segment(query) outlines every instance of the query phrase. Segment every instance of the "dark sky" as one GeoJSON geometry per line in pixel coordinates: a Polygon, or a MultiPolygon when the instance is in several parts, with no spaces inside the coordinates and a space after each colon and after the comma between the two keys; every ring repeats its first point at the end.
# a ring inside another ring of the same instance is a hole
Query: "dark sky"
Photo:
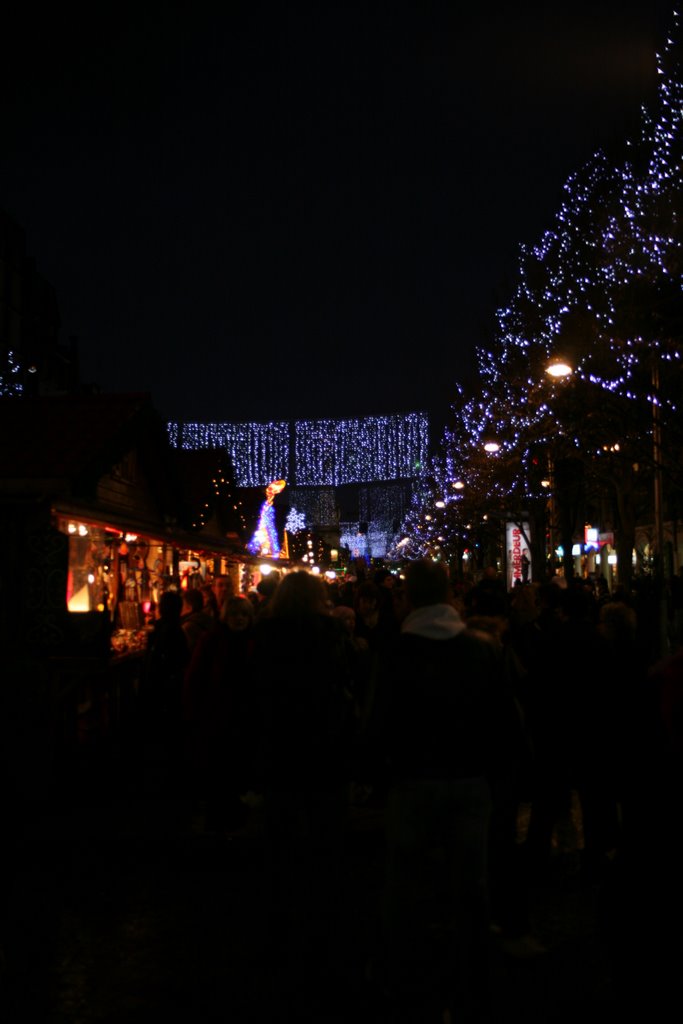
{"type": "Polygon", "coordinates": [[[491,342],[495,310],[511,296],[520,243],[536,241],[552,223],[566,180],[600,147],[610,152],[636,130],[641,102],[652,103],[656,55],[670,21],[671,3],[590,2],[550,6],[544,14],[531,5],[480,5],[469,13],[455,3],[278,5],[279,13],[255,3],[204,4],[52,5],[52,12],[26,13],[3,43],[0,206],[26,230],[29,254],[58,293],[64,342],[73,334],[80,339],[83,376],[106,390],[149,390],[164,417],[183,419],[236,420],[377,414],[424,409],[441,418],[457,385],[472,376],[475,346],[491,342]]]}

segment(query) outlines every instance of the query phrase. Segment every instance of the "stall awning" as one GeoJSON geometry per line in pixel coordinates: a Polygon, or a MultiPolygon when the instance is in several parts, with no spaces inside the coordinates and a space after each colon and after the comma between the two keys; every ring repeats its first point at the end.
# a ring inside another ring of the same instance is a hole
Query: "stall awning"
{"type": "Polygon", "coordinates": [[[56,501],[52,507],[53,514],[64,518],[104,528],[112,528],[120,531],[140,534],[160,544],[171,544],[177,547],[196,551],[240,558],[245,554],[233,539],[214,536],[205,536],[177,529],[172,523],[165,524],[127,514],[119,510],[95,508],[91,505],[60,501],[56,501]]]}

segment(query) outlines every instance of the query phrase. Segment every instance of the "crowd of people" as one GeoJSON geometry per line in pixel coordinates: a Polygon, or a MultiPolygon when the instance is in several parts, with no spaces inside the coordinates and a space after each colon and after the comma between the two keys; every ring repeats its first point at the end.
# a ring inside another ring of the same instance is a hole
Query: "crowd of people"
{"type": "Polygon", "coordinates": [[[670,937],[683,904],[675,857],[681,838],[682,647],[662,662],[650,664],[631,595],[600,590],[585,580],[518,584],[511,593],[493,570],[467,585],[453,581],[442,564],[416,559],[398,576],[379,568],[333,585],[303,570],[267,576],[251,594],[236,593],[228,576],[198,590],[164,594],[146,656],[139,697],[144,770],[149,792],[183,794],[205,830],[228,833],[245,827],[255,804],[262,810],[267,850],[268,955],[293,987],[335,977],[344,961],[344,849],[349,813],[355,802],[371,802],[383,813],[386,859],[375,952],[366,972],[398,1015],[450,1012],[459,1021],[486,1021],[489,993],[487,978],[492,935],[514,955],[544,955],[528,914],[529,885],[552,870],[553,835],[575,798],[581,807],[583,879],[604,890],[605,925],[611,937],[616,969],[633,982],[633,936],[656,921],[661,943],[650,938],[659,970],[678,943],[670,937]],[[529,808],[525,836],[520,835],[520,807],[529,808]]]}

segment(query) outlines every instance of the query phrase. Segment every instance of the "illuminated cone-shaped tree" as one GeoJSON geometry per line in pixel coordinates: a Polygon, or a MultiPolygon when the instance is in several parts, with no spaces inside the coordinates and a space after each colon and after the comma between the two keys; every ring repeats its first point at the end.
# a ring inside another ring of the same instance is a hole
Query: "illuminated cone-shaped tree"
{"type": "MultiPolygon", "coordinates": [[[[448,483],[471,476],[479,508],[500,514],[528,510],[536,521],[531,550],[539,564],[545,502],[541,487],[546,461],[553,465],[554,524],[565,551],[565,573],[572,575],[571,544],[591,506],[616,527],[620,580],[628,585],[636,523],[652,503],[647,474],[666,467],[670,488],[680,487],[681,419],[678,406],[683,389],[681,354],[681,223],[683,89],[680,75],[679,17],[677,13],[658,64],[659,80],[656,107],[651,115],[643,111],[641,135],[621,168],[599,154],[566,182],[563,201],[553,224],[537,245],[521,248],[518,284],[508,306],[498,311],[498,327],[490,349],[477,351],[481,390],[476,401],[459,396],[453,407],[455,426],[446,429],[429,499],[448,493],[448,483]],[[574,369],[569,381],[552,383],[544,375],[550,360],[563,354],[574,369]],[[485,431],[494,428],[501,448],[487,468],[477,463],[485,431]],[[655,457],[656,437],[669,448],[655,457]],[[660,371],[654,393],[653,352],[660,371]]],[[[415,542],[426,534],[424,510],[416,505],[411,525],[415,542]]]]}
{"type": "Polygon", "coordinates": [[[653,567],[660,577],[665,568],[663,523],[666,488],[671,509],[681,493],[680,458],[683,441],[680,400],[683,389],[682,335],[683,331],[683,252],[681,230],[683,190],[683,81],[681,77],[680,15],[674,12],[665,47],[656,60],[659,75],[656,106],[652,115],[643,110],[641,137],[633,148],[632,160],[622,170],[619,211],[605,239],[605,279],[612,307],[611,318],[605,330],[613,356],[623,370],[623,380],[619,382],[619,394],[629,401],[642,425],[638,463],[648,471],[654,486],[654,542],[657,564],[653,567]]]}

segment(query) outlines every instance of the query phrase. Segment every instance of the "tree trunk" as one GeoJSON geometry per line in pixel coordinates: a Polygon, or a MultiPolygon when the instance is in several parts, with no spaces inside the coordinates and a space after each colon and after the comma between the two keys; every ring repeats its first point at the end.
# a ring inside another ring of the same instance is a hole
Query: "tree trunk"
{"type": "Polygon", "coordinates": [[[560,541],[563,551],[564,574],[569,582],[574,578],[574,565],[572,551],[575,536],[583,521],[584,515],[584,466],[577,458],[566,458],[557,461],[555,465],[555,497],[558,514],[560,541]]]}
{"type": "Polygon", "coordinates": [[[624,468],[624,472],[617,477],[612,477],[612,482],[615,494],[618,519],[618,527],[615,539],[615,544],[617,553],[618,583],[630,592],[632,585],[632,554],[635,544],[636,521],[635,496],[635,481],[633,471],[624,468]]]}

